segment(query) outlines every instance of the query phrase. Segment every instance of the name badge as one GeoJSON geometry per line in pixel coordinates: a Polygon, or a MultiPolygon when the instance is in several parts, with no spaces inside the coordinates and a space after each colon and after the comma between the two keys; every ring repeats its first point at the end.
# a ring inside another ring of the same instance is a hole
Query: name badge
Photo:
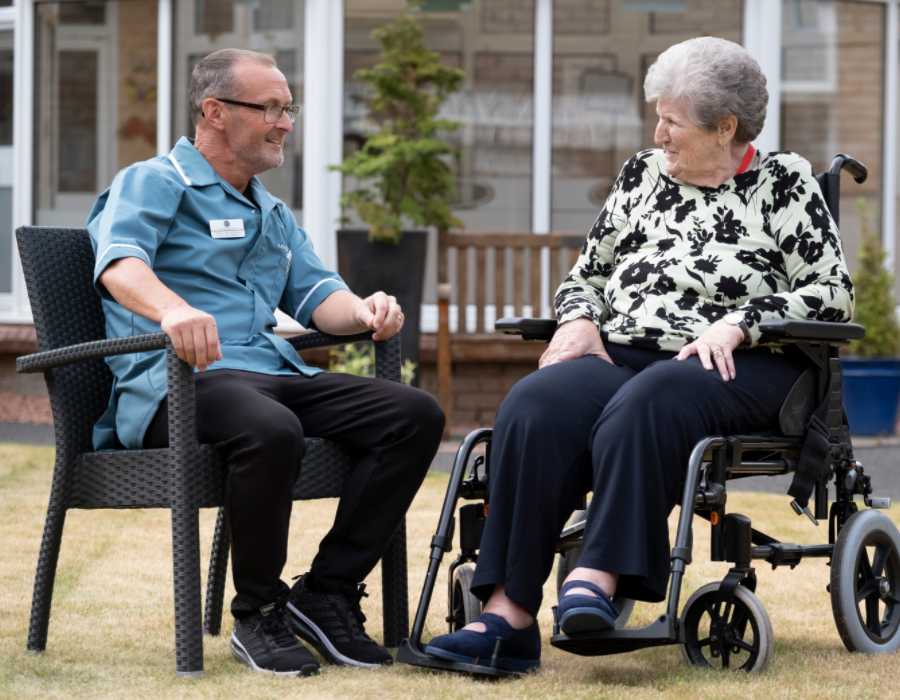
{"type": "Polygon", "coordinates": [[[214,239],[229,239],[242,238],[245,236],[244,223],[242,219],[227,219],[223,220],[210,220],[209,224],[211,235],[214,239]]]}

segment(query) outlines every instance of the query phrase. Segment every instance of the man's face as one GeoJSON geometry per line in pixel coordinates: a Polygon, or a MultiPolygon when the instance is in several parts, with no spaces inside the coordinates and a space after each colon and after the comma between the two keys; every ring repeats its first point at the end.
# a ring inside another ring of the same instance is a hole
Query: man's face
{"type": "MultiPolygon", "coordinates": [[[[227,105],[226,139],[235,158],[249,177],[280,166],[284,160],[284,148],[287,135],[293,131],[293,124],[283,111],[276,124],[266,123],[263,111],[235,105],[227,105]]],[[[277,68],[249,61],[240,61],[233,68],[237,94],[221,96],[228,98],[261,105],[277,104],[283,107],[292,103],[292,96],[284,76],[277,68]]]]}

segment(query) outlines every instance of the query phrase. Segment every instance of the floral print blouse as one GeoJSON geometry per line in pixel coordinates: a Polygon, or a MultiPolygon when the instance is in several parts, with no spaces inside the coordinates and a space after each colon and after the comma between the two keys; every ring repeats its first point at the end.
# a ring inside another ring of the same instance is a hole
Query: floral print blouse
{"type": "Polygon", "coordinates": [[[759,321],[783,318],[847,322],[852,316],[853,292],[836,225],[830,215],[808,161],[793,153],[757,154],[748,169],[716,188],[693,186],[666,175],[663,151],[656,149],[639,152],[624,165],[601,212],[589,232],[578,260],[555,294],[555,307],[559,323],[586,317],[607,333],[610,342],[677,352],[725,314],[737,310],[742,311],[754,345],[760,339],[759,321]]]}

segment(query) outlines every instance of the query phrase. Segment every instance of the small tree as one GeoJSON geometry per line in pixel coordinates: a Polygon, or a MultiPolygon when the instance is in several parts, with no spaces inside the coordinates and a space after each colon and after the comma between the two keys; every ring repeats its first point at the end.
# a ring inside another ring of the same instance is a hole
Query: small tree
{"type": "Polygon", "coordinates": [[[441,64],[438,54],[426,48],[422,28],[416,19],[408,11],[372,33],[380,45],[382,54],[380,62],[371,68],[358,70],[353,76],[368,87],[366,101],[371,119],[379,129],[369,136],[361,148],[335,169],[354,177],[361,183],[361,188],[342,196],[342,206],[354,209],[369,229],[369,240],[395,243],[399,241],[404,220],[420,226],[433,226],[442,232],[463,225],[451,212],[449,204],[455,190],[453,173],[446,160],[455,151],[440,135],[458,128],[458,123],[437,118],[438,111],[448,95],[458,89],[463,77],[463,71],[441,64]]]}
{"type": "Polygon", "coordinates": [[[852,342],[849,347],[850,353],[859,357],[878,358],[894,357],[900,353],[900,332],[896,317],[896,303],[893,296],[894,278],[885,266],[886,253],[881,244],[880,237],[872,232],[869,225],[869,217],[863,201],[858,204],[861,222],[861,244],[857,271],[854,275],[855,305],[854,321],[864,326],[867,332],[862,340],[852,342]]]}

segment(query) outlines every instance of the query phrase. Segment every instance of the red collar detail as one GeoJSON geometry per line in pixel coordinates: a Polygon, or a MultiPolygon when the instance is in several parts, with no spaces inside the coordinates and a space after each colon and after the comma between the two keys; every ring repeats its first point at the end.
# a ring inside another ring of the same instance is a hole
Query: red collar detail
{"type": "Polygon", "coordinates": [[[749,144],[747,149],[741,162],[737,170],[736,175],[742,174],[747,171],[753,158],[756,154],[756,150],[752,144],[749,144]]]}

